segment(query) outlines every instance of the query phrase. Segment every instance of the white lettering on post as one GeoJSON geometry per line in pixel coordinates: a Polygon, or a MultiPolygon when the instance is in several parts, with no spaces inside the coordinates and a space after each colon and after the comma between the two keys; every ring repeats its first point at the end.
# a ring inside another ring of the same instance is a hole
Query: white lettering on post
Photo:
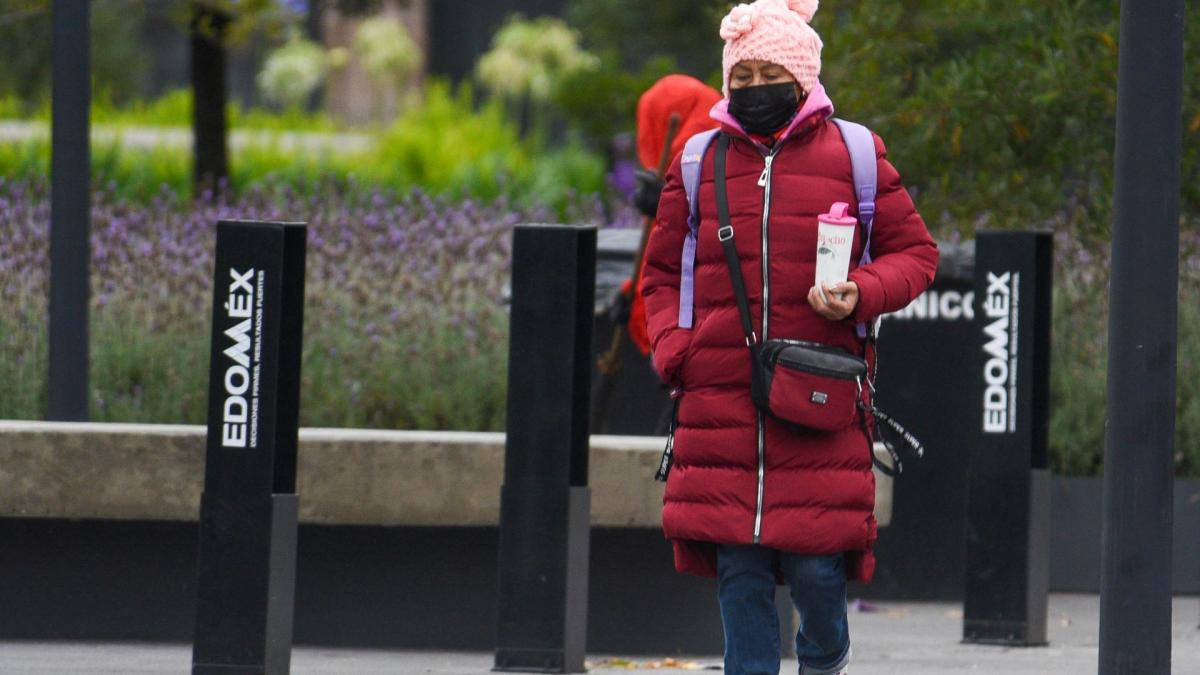
{"type": "Polygon", "coordinates": [[[919,296],[903,309],[887,315],[887,319],[929,321],[945,321],[974,320],[974,293],[969,291],[964,293],[952,290],[930,290],[919,296]]]}
{"type": "Polygon", "coordinates": [[[222,447],[247,448],[248,403],[245,396],[251,384],[250,369],[252,364],[250,356],[251,342],[249,334],[252,324],[250,317],[254,305],[255,287],[249,283],[256,273],[253,268],[243,274],[231,268],[228,298],[223,306],[229,318],[237,321],[222,333],[233,342],[222,352],[230,360],[225,371],[223,384],[226,396],[222,412],[222,447]]]}
{"type": "Polygon", "coordinates": [[[1016,383],[1017,360],[1016,351],[1017,344],[1015,307],[1018,300],[1014,297],[1018,287],[1019,275],[1009,272],[999,275],[988,271],[987,278],[987,290],[983,305],[983,311],[989,322],[984,330],[988,340],[984,345],[984,351],[988,358],[984,365],[983,432],[991,434],[1015,431],[1016,383]]]}

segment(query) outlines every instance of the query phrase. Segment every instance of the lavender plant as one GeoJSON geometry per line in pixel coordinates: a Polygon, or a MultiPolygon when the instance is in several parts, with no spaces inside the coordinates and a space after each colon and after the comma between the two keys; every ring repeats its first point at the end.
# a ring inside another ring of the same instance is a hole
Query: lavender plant
{"type": "MultiPolygon", "coordinates": [[[[1054,471],[1068,475],[1097,475],[1103,469],[1107,362],[1108,297],[1110,278],[1110,251],[1107,242],[1090,242],[1071,234],[1075,229],[1061,228],[1055,238],[1055,279],[1052,345],[1050,446],[1054,471]]],[[[1194,225],[1184,228],[1181,242],[1179,300],[1178,365],[1176,408],[1176,465],[1179,475],[1200,476],[1200,354],[1200,232],[1194,225]]]]}
{"type": "MultiPolygon", "coordinates": [[[[205,407],[214,222],[223,218],[302,220],[310,223],[302,392],[302,424],[307,426],[491,430],[503,428],[507,347],[507,317],[503,294],[509,275],[511,228],[518,223],[558,220],[556,210],[501,198],[485,201],[386,191],[350,180],[319,183],[301,192],[286,183],[265,183],[228,198],[205,194],[188,203],[166,187],[150,200],[129,201],[112,185],[96,193],[92,213],[92,418],[101,421],[203,423],[205,407]]],[[[1079,240],[1064,225],[1056,240],[1055,307],[1053,327],[1051,449],[1055,471],[1087,476],[1101,471],[1103,457],[1108,275],[1108,245],[1079,240]]],[[[0,178],[0,382],[0,418],[40,418],[45,410],[49,189],[43,180],[22,181],[0,178]]],[[[1186,227],[1181,258],[1177,464],[1180,475],[1200,476],[1200,231],[1186,227]]],[[[631,208],[608,214],[598,198],[574,196],[567,201],[568,222],[635,224],[631,208]]]]}
{"type": "MultiPolygon", "coordinates": [[[[340,181],[303,194],[289,187],[256,187],[231,200],[206,194],[187,205],[166,189],[144,206],[117,198],[114,185],[96,193],[92,213],[92,419],[103,421],[202,423],[205,406],[214,225],[220,219],[304,220],[310,224],[302,392],[303,425],[318,426],[486,430],[503,427],[508,322],[502,295],[509,273],[511,228],[518,223],[558,220],[548,208],[515,204],[503,197],[490,201],[452,201],[418,192],[399,195],[361,186],[346,191],[340,181]]],[[[0,392],[0,418],[39,418],[45,403],[45,328],[49,208],[45,182],[0,182],[0,364],[0,378],[15,385],[0,392]]],[[[600,209],[592,196],[569,205],[572,222],[595,222],[600,209]]]]}

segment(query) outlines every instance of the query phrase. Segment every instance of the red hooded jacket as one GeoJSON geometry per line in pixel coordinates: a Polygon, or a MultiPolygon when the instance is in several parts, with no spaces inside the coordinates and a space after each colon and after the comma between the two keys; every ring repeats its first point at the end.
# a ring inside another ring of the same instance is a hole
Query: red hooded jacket
{"type": "MultiPolygon", "coordinates": [[[[693,77],[675,74],[660,79],[640,97],[637,110],[638,157],[644,168],[655,172],[659,167],[665,143],[670,116],[679,113],[681,120],[679,130],[673,140],[667,156],[669,160],[680,154],[687,139],[696,134],[717,127],[719,123],[709,116],[709,110],[722,98],[719,92],[693,77]]],[[[646,325],[644,302],[640,289],[631,289],[632,280],[627,280],[621,291],[627,293],[634,291],[628,326],[629,337],[644,354],[650,354],[651,347],[646,325]]]]}
{"type": "MultiPolygon", "coordinates": [[[[715,544],[757,544],[801,554],[847,553],[847,577],[869,582],[874,570],[874,479],[870,441],[860,424],[832,433],[798,430],[765,418],[760,443],[759,417],[751,400],[749,358],[717,229],[713,166],[714,143],[703,160],[699,190],[700,221],[696,259],[693,329],[682,329],[677,324],[682,251],[687,229],[688,208],[678,156],[670,169],[647,250],[643,286],[655,368],[666,383],[682,390],[672,466],[664,496],[663,525],[665,536],[674,542],[677,569],[706,576],[716,575],[715,544]]],[[[793,123],[779,138],[767,187],[759,186],[769,149],[746,135],[721,101],[711,112],[731,137],[727,167],[730,214],[755,325],[761,327],[764,298],[769,321],[761,338],[793,338],[820,342],[863,355],[866,347],[856,334],[855,324],[906,306],[931,284],[938,260],[936,247],[877,136],[878,179],[877,212],[871,240],[872,263],[855,267],[862,253],[862,232],[856,239],[849,279],[859,286],[860,298],[853,316],[839,322],[820,317],[805,299],[815,280],[817,217],[837,201],[856,205],[850,159],[838,127],[830,121],[832,104],[820,86],[810,93],[793,123]]]]}

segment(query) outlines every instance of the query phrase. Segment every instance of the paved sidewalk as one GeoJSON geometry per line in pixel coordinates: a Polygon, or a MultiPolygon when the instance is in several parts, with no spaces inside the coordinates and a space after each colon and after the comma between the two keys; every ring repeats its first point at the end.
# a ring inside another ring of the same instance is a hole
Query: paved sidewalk
{"type": "MultiPolygon", "coordinates": [[[[1099,598],[1095,596],[1054,595],[1050,604],[1050,647],[1032,649],[1013,649],[959,644],[962,614],[958,606],[941,603],[879,603],[875,612],[855,612],[850,617],[856,655],[850,669],[853,675],[934,675],[944,673],[968,673],[1028,675],[1093,675],[1097,670],[1099,598]]],[[[3,675],[146,674],[187,674],[190,668],[189,645],[45,643],[0,643],[0,671],[3,675]]],[[[492,665],[491,653],[447,653],[325,649],[298,646],[294,651],[292,672],[299,675],[471,675],[487,673],[492,665]]],[[[1174,605],[1173,674],[1200,674],[1200,599],[1176,598],[1174,605]]],[[[652,658],[597,655],[589,658],[592,672],[602,675],[679,673],[677,668],[652,669],[652,658]],[[630,662],[635,668],[621,667],[630,662]]],[[[721,656],[678,657],[680,662],[693,668],[720,670],[721,656]]],[[[781,672],[795,672],[790,663],[781,672]]]]}

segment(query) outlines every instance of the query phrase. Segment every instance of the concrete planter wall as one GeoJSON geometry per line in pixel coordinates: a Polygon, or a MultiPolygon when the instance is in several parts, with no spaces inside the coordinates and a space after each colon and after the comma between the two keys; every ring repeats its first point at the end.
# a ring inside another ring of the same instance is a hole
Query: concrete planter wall
{"type": "MultiPolygon", "coordinates": [[[[503,470],[503,434],[314,430],[301,431],[299,482],[301,513],[296,622],[297,643],[413,648],[486,649],[494,648],[496,551],[499,493],[503,470]]],[[[204,428],[0,422],[0,608],[0,639],[190,640],[194,603],[195,522],[203,472],[204,428]]],[[[592,651],[636,653],[720,653],[721,631],[712,581],[675,574],[671,549],[660,531],[661,485],[652,481],[663,440],[643,437],[593,437],[590,462],[593,493],[589,644],[592,651]]],[[[1099,584],[1101,480],[1055,477],[1052,490],[1051,588],[1059,592],[1097,592],[1099,584]]],[[[1200,480],[1176,482],[1175,590],[1179,593],[1200,593],[1200,480]]],[[[904,568],[895,558],[910,555],[929,562],[931,553],[921,543],[892,544],[876,577],[888,582],[851,589],[852,596],[901,597],[911,585],[887,570],[904,568]]],[[[961,597],[962,579],[947,576],[925,586],[945,598],[961,597]]],[[[897,499],[920,499],[899,491],[897,499]]]]}
{"type": "MultiPolygon", "coordinates": [[[[146,521],[195,521],[204,473],[205,428],[196,426],[0,422],[0,517],[133,520],[146,521]]],[[[422,432],[305,429],[301,431],[297,488],[301,498],[301,521],[310,524],[435,527],[495,526],[498,522],[500,488],[504,464],[504,434],[497,433],[422,432]]],[[[595,495],[592,510],[594,527],[659,527],[663,486],[652,481],[664,440],[647,437],[595,437],[592,443],[590,480],[595,495]]]]}
{"type": "MultiPolygon", "coordinates": [[[[297,568],[295,642],[303,644],[439,649],[493,649],[496,624],[497,525],[504,456],[503,434],[350,431],[305,429],[301,431],[298,476],[301,513],[297,568]]],[[[203,476],[205,429],[196,427],[0,422],[0,608],[0,639],[45,639],[191,641],[195,606],[196,519],[203,476]]],[[[662,485],[652,480],[664,442],[660,438],[594,437],[591,445],[592,533],[588,645],[595,651],[634,653],[720,653],[722,632],[711,581],[675,574],[671,548],[660,532],[662,485]]]]}
{"type": "MultiPolygon", "coordinates": [[[[1091,593],[1098,592],[1100,584],[1103,478],[1077,478],[1055,477],[1052,484],[1051,529],[1051,585],[1053,591],[1091,593]]],[[[1177,479],[1174,488],[1174,515],[1173,587],[1176,594],[1200,594],[1200,481],[1177,479]]]]}

